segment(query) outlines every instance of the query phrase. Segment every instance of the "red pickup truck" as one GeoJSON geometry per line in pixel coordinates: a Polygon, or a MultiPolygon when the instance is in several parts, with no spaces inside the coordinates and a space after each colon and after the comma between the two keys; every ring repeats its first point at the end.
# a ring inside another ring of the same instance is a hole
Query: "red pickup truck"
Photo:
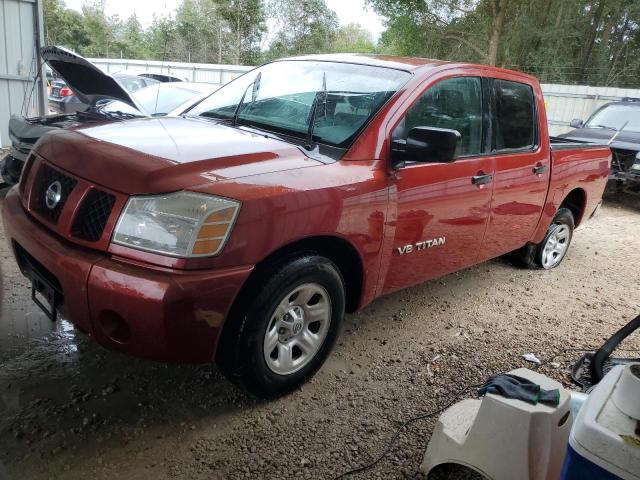
{"type": "Polygon", "coordinates": [[[53,319],[59,312],[107,348],[162,361],[215,362],[228,377],[259,396],[276,396],[297,387],[319,368],[334,345],[344,313],[357,311],[382,295],[512,252],[527,265],[550,270],[563,260],[575,228],[596,212],[607,180],[611,153],[604,147],[549,138],[541,87],[532,76],[502,69],[413,58],[332,55],[294,58],[269,63],[232,81],[181,117],[143,119],[50,132],[35,145],[18,185],[7,196],[2,207],[6,231],[21,270],[32,282],[32,296],[53,319]]]}

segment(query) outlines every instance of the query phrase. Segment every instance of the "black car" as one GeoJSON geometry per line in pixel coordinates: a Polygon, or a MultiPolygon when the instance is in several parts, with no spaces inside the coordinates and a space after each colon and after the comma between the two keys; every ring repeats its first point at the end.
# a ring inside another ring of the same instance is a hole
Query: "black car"
{"type": "Polygon", "coordinates": [[[580,119],[572,120],[570,126],[576,129],[559,136],[574,140],[601,143],[609,143],[612,151],[612,162],[610,180],[614,181],[618,187],[633,192],[640,193],[640,98],[626,98],[621,101],[608,103],[601,107],[592,114],[585,123],[580,119]]]}
{"type": "Polygon", "coordinates": [[[46,47],[43,51],[43,57],[61,78],[61,82],[66,82],[77,94],[79,100],[88,105],[86,109],[69,114],[61,114],[30,118],[17,115],[12,116],[9,123],[9,134],[12,144],[10,152],[0,163],[0,172],[2,180],[8,184],[14,184],[18,182],[23,166],[32,148],[39,138],[49,131],[61,128],[69,128],[93,122],[122,121],[132,118],[181,114],[203,98],[217,90],[218,86],[210,84],[181,82],[171,83],[154,82],[151,86],[144,87],[131,94],[120,78],[116,79],[105,73],[83,58],[67,50],[56,47],[46,47]]]}

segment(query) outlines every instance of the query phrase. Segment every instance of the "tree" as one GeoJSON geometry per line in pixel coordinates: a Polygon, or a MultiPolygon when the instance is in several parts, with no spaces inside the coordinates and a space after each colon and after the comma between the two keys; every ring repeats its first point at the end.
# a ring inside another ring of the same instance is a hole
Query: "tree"
{"type": "Polygon", "coordinates": [[[134,14],[121,23],[118,30],[115,34],[116,40],[116,49],[119,49],[120,58],[147,58],[149,54],[146,48],[143,29],[136,15],[134,14]]]}
{"type": "Polygon", "coordinates": [[[144,31],[143,38],[144,47],[149,59],[162,60],[168,60],[168,47],[175,43],[177,35],[175,21],[170,17],[159,17],[154,15],[151,25],[144,31]]]}
{"type": "Polygon", "coordinates": [[[269,50],[266,54],[267,58],[275,58],[292,55],[297,55],[313,53],[321,53],[330,51],[338,29],[338,22],[337,15],[325,5],[324,0],[271,0],[269,7],[270,16],[275,25],[275,37],[270,45],[269,50]]]}
{"type": "Polygon", "coordinates": [[[475,57],[490,65],[497,65],[505,17],[516,0],[368,0],[369,4],[379,13],[389,18],[389,22],[391,33],[384,38],[386,44],[398,42],[392,37],[406,34],[413,38],[427,35],[426,44],[438,50],[451,45],[458,49],[463,47],[473,52],[475,57]]]}
{"type": "Polygon", "coordinates": [[[86,32],[83,25],[83,18],[81,14],[73,10],[66,9],[62,0],[44,0],[45,32],[45,40],[47,45],[60,45],[78,51],[89,42],[86,32]]]}
{"type": "Polygon", "coordinates": [[[634,0],[366,0],[373,8],[387,19],[387,29],[382,35],[380,48],[387,53],[423,56],[435,58],[478,62],[523,70],[536,75],[545,81],[627,86],[638,86],[639,70],[640,2],[634,0]]]}
{"type": "Polygon", "coordinates": [[[266,27],[263,5],[261,0],[186,0],[177,8],[175,23],[175,35],[171,42],[172,57],[185,58],[189,61],[227,63],[253,63],[260,60],[260,43],[266,27]]]}
{"type": "Polygon", "coordinates": [[[376,47],[374,43],[370,32],[364,29],[361,25],[353,23],[348,24],[348,25],[340,27],[336,33],[332,47],[332,51],[338,53],[373,53],[376,51],[376,47]]]}

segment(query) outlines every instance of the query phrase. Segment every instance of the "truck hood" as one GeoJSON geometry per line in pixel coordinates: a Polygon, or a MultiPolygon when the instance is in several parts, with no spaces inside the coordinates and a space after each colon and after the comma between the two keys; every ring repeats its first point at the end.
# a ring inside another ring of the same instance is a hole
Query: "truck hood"
{"type": "MultiPolygon", "coordinates": [[[[606,144],[612,138],[615,133],[613,130],[598,128],[580,128],[561,135],[560,137],[565,138],[602,144],[606,144]]],[[[640,151],[640,132],[627,131],[623,130],[611,144],[611,148],[636,151],[640,151]]]]}
{"type": "Polygon", "coordinates": [[[63,78],[81,102],[90,105],[94,105],[101,100],[119,100],[144,113],[144,110],[129,93],[116,79],[104,72],[81,56],[60,46],[48,46],[42,48],[41,53],[43,59],[59,76],[63,78]]]}
{"type": "Polygon", "coordinates": [[[112,190],[128,194],[160,193],[180,190],[228,179],[322,165],[320,161],[309,158],[301,149],[288,143],[251,132],[205,120],[178,117],[172,118],[144,118],[144,119],[52,131],[36,144],[35,151],[53,164],[79,177],[112,190]]]}

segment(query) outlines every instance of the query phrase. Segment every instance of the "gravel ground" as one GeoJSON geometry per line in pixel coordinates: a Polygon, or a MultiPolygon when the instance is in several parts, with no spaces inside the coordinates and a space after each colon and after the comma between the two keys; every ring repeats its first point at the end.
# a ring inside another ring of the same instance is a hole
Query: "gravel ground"
{"type": "MultiPolygon", "coordinates": [[[[111,479],[331,478],[374,457],[404,419],[439,408],[449,402],[464,386],[480,383],[489,375],[528,365],[520,356],[530,351],[543,360],[560,354],[540,370],[570,386],[568,373],[579,352],[562,352],[567,348],[594,348],[639,312],[640,202],[633,198],[624,203],[608,202],[598,217],[576,233],[570,252],[561,268],[547,272],[518,269],[503,258],[379,299],[357,315],[348,316],[342,337],[329,361],[310,383],[288,397],[268,402],[254,400],[225,381],[215,368],[157,364],[111,353],[87,341],[64,321],[52,325],[31,305],[27,283],[21,277],[0,232],[1,303],[0,338],[0,479],[111,479]]],[[[423,478],[418,469],[435,420],[417,422],[399,438],[390,455],[373,469],[352,478],[423,478]]],[[[624,347],[640,349],[639,334],[624,347]]]]}

